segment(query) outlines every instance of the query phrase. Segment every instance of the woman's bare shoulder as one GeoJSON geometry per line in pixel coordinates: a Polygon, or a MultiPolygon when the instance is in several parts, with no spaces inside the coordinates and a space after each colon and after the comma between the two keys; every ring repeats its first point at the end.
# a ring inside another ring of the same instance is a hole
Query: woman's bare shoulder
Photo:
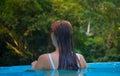
{"type": "Polygon", "coordinates": [[[48,65],[48,54],[44,54],[40,55],[37,61],[36,66],[35,68],[38,69],[46,69],[46,65],[48,65]]]}
{"type": "Polygon", "coordinates": [[[78,53],[75,54],[80,56],[79,57],[85,58],[84,57],[82,54],[78,53]]]}
{"type": "Polygon", "coordinates": [[[43,60],[47,59],[48,55],[49,54],[43,54],[39,56],[38,60],[43,60]]]}
{"type": "Polygon", "coordinates": [[[79,53],[77,53],[75,54],[80,56],[78,57],[83,57],[83,55],[79,53]]]}
{"type": "Polygon", "coordinates": [[[48,63],[49,62],[48,55],[47,53],[45,54],[40,55],[38,59],[38,63],[44,64],[43,65],[48,63]]]}

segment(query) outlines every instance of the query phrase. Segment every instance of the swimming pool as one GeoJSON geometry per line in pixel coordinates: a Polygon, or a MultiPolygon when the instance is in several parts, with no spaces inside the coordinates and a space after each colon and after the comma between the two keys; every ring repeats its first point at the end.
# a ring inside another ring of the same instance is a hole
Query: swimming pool
{"type": "Polygon", "coordinates": [[[45,71],[41,70],[39,71],[35,71],[31,70],[31,66],[29,65],[14,66],[4,67],[1,66],[0,69],[0,76],[120,76],[120,62],[98,62],[100,63],[96,62],[98,63],[88,63],[88,69],[83,70],[79,71],[62,70],[55,70],[45,71]]]}

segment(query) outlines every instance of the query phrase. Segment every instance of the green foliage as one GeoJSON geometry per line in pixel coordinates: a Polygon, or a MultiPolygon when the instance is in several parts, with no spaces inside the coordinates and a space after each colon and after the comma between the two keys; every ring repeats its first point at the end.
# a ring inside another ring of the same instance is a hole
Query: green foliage
{"type": "Polygon", "coordinates": [[[51,43],[50,32],[50,27],[52,22],[56,20],[66,20],[70,21],[73,26],[74,43],[75,51],[79,53],[83,54],[87,61],[87,62],[106,61],[119,61],[120,59],[119,53],[120,47],[120,16],[119,11],[120,13],[120,5],[119,7],[120,0],[68,0],[1,0],[0,3],[0,57],[1,55],[0,61],[0,65],[12,65],[29,64],[34,60],[38,58],[39,55],[44,53],[51,52],[52,52],[54,48],[53,47],[51,43]],[[89,22],[90,22],[91,27],[90,28],[90,34],[92,35],[86,35],[86,33],[89,22]]]}

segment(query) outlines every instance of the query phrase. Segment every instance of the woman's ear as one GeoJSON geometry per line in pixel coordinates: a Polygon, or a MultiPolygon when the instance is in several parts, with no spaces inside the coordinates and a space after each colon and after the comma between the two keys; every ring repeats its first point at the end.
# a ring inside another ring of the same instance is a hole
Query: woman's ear
{"type": "Polygon", "coordinates": [[[57,47],[57,41],[55,36],[54,33],[51,33],[51,37],[53,46],[56,47],[57,47]]]}

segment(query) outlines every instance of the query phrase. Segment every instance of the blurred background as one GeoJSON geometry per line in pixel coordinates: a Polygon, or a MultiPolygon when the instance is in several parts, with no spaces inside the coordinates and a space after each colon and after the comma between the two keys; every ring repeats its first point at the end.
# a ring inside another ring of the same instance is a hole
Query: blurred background
{"type": "Polygon", "coordinates": [[[30,65],[32,61],[37,59],[40,55],[44,53],[48,53],[54,51],[54,47],[52,46],[51,39],[50,35],[51,31],[50,29],[51,23],[57,20],[66,20],[70,21],[73,26],[74,44],[74,50],[78,53],[79,53],[83,54],[87,62],[103,62],[120,61],[120,0],[0,0],[0,66],[24,65],[30,65]]]}

